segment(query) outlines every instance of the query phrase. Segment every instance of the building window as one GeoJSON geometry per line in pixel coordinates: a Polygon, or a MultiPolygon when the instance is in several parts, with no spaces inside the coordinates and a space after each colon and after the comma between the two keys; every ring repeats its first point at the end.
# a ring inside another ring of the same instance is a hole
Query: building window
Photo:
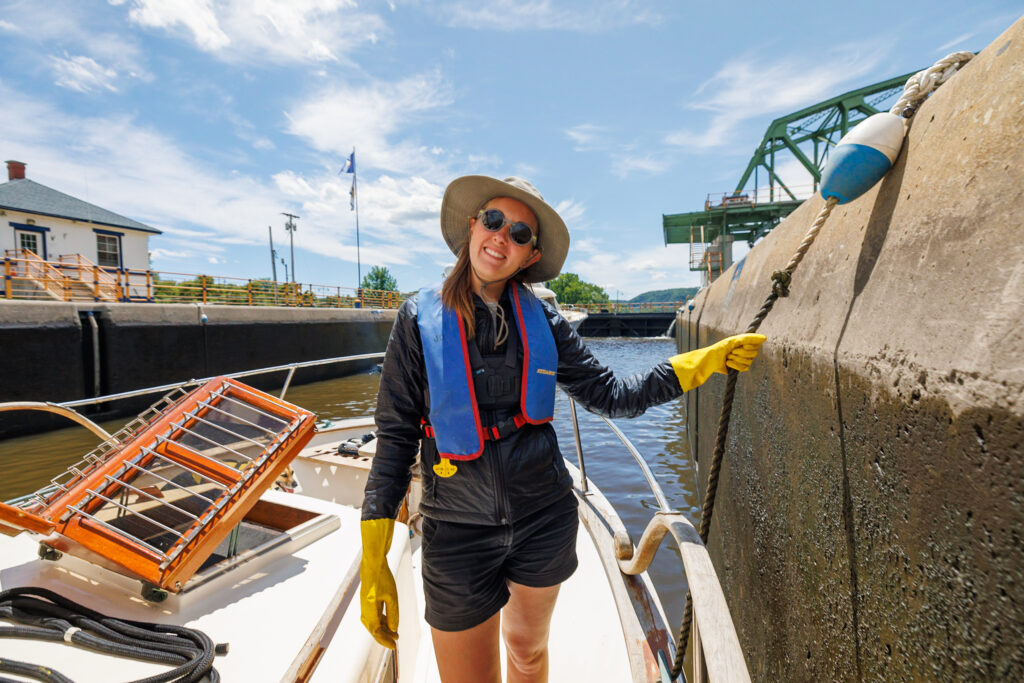
{"type": "Polygon", "coordinates": [[[119,240],[117,236],[97,234],[97,262],[99,266],[116,268],[120,267],[119,240]]]}
{"type": "Polygon", "coordinates": [[[19,232],[19,249],[31,251],[38,256],[41,255],[39,247],[39,235],[33,233],[19,232]]]}

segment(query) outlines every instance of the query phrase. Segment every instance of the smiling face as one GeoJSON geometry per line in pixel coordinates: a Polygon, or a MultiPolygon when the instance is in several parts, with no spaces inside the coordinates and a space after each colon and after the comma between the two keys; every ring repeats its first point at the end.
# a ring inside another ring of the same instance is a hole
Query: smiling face
{"type": "MultiPolygon", "coordinates": [[[[474,292],[479,293],[481,285],[486,285],[485,290],[491,300],[497,300],[510,277],[540,259],[541,253],[532,244],[518,245],[510,239],[508,224],[495,232],[489,232],[475,216],[470,220],[469,255],[473,276],[474,292]]],[[[500,210],[509,223],[522,222],[530,226],[539,238],[539,229],[536,217],[530,208],[518,200],[506,197],[498,197],[487,202],[483,208],[500,210]]]]}

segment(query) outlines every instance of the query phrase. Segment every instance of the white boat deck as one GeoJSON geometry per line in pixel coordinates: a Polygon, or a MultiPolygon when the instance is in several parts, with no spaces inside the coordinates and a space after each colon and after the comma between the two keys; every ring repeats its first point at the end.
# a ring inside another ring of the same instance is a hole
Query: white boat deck
{"type": "MultiPolygon", "coordinates": [[[[295,506],[300,497],[303,509],[337,515],[340,526],[319,539],[298,548],[283,546],[282,551],[252,561],[240,571],[227,573],[181,595],[171,595],[164,603],[154,604],[140,599],[140,583],[67,555],[57,563],[37,559],[38,537],[23,533],[15,537],[0,536],[0,553],[5,568],[0,569],[0,591],[23,585],[50,589],[76,602],[116,618],[184,625],[204,631],[216,643],[230,643],[230,653],[216,658],[215,665],[224,681],[275,681],[285,679],[300,666],[319,639],[316,632],[329,624],[334,597],[343,597],[347,583],[358,581],[358,563],[360,555],[359,510],[322,501],[268,490],[263,498],[295,506]]],[[[108,683],[112,680],[135,680],[169,669],[165,666],[95,654],[82,648],[35,640],[2,638],[0,642],[0,657],[52,666],[78,683],[108,683]]]]}

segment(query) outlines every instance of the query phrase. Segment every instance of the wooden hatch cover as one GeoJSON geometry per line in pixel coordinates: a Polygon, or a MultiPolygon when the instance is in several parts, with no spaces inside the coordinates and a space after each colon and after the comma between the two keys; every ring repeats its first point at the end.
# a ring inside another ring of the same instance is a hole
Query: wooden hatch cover
{"type": "Polygon", "coordinates": [[[50,548],[86,559],[169,592],[179,592],[314,434],[315,417],[312,413],[231,379],[219,376],[186,394],[183,390],[169,395],[38,492],[0,505],[0,530],[9,533],[25,530],[42,535],[41,555],[50,548]]]}

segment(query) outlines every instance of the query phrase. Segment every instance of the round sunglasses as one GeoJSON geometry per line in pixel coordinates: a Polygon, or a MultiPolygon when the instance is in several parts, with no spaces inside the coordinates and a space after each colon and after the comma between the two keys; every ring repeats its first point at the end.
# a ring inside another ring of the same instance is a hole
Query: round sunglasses
{"type": "Polygon", "coordinates": [[[509,236],[512,242],[520,246],[524,246],[532,243],[535,247],[538,239],[529,226],[523,222],[513,223],[507,220],[502,212],[496,209],[481,209],[476,216],[486,230],[496,232],[502,229],[505,225],[509,225],[509,236]]]}

